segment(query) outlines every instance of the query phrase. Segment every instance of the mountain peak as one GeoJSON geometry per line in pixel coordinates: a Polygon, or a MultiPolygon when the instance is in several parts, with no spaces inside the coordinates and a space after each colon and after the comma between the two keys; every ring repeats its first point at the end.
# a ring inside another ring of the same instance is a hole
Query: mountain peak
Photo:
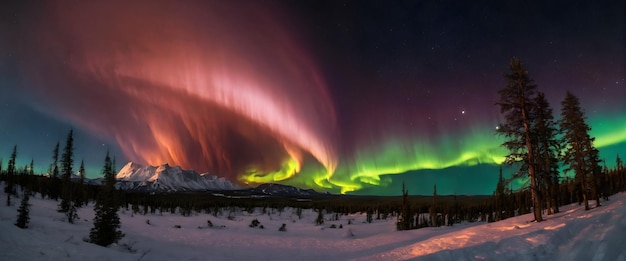
{"type": "Polygon", "coordinates": [[[208,173],[200,174],[193,170],[185,170],[178,166],[170,166],[167,162],[158,166],[145,166],[133,162],[129,162],[124,166],[116,176],[118,180],[118,187],[125,190],[167,191],[195,191],[218,190],[228,190],[239,189],[238,186],[225,179],[210,175],[208,173]]]}

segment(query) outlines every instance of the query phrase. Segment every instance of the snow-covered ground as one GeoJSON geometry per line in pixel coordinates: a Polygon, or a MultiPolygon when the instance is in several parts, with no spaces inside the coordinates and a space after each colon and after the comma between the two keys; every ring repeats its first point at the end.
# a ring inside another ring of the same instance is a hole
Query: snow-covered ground
{"type": "Polygon", "coordinates": [[[342,216],[333,221],[334,214],[327,214],[325,224],[317,227],[314,223],[317,214],[309,210],[303,210],[302,219],[298,219],[295,209],[287,209],[280,213],[275,210],[269,214],[262,214],[259,208],[253,213],[242,211],[231,214],[235,218],[228,219],[228,211],[217,217],[207,214],[197,214],[187,217],[170,213],[142,215],[132,215],[130,210],[119,211],[123,231],[126,235],[117,245],[106,248],[83,242],[92,226],[93,206],[81,208],[78,213],[80,217],[76,224],[67,224],[62,214],[56,212],[58,202],[31,197],[31,221],[28,229],[22,230],[13,225],[16,219],[20,199],[13,199],[13,207],[4,206],[5,195],[0,193],[3,205],[0,205],[0,260],[299,260],[503,260],[626,260],[626,194],[615,195],[601,207],[587,211],[577,205],[564,206],[561,213],[547,217],[547,221],[539,223],[529,223],[531,215],[525,215],[494,223],[466,223],[450,227],[428,228],[401,232],[395,231],[395,219],[375,220],[371,223],[365,223],[365,214],[342,216]],[[248,227],[253,219],[258,219],[265,229],[248,227]],[[277,231],[282,223],[286,224],[286,232],[277,231]],[[207,220],[211,220],[214,228],[207,228],[207,220]],[[344,228],[329,228],[333,224],[344,228]],[[129,251],[126,246],[131,246],[133,252],[129,251]]]}

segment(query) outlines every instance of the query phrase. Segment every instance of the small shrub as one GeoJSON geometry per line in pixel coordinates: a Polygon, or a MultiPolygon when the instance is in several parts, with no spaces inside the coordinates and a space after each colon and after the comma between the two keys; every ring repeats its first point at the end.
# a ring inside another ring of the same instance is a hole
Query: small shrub
{"type": "Polygon", "coordinates": [[[248,226],[252,228],[259,227],[260,223],[258,220],[259,219],[256,219],[252,220],[250,225],[248,226]]]}
{"type": "Polygon", "coordinates": [[[318,210],[318,215],[315,221],[316,225],[322,225],[324,223],[324,219],[323,210],[321,209],[318,210]]]}

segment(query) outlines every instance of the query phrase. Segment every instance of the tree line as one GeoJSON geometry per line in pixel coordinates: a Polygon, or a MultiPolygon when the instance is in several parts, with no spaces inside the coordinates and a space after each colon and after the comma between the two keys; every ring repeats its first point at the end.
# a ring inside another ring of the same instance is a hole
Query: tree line
{"type": "Polygon", "coordinates": [[[94,210],[96,214],[93,221],[94,225],[89,234],[88,241],[99,245],[106,246],[119,241],[124,235],[120,230],[120,222],[117,213],[119,206],[119,193],[115,188],[115,168],[114,163],[107,152],[102,173],[104,180],[103,185],[86,184],[84,162],[81,162],[78,172],[78,178],[74,178],[74,145],[73,132],[71,129],[66,138],[66,144],[59,159],[59,143],[57,143],[53,151],[53,159],[47,175],[34,175],[34,163],[32,159],[30,165],[20,168],[16,168],[17,144],[13,148],[6,170],[2,170],[2,163],[0,159],[0,180],[5,183],[4,191],[6,195],[6,206],[12,205],[11,199],[17,197],[22,198],[18,212],[18,217],[15,225],[23,229],[28,228],[30,206],[29,199],[38,192],[42,198],[48,198],[59,202],[57,211],[65,216],[66,221],[73,224],[78,217],[77,209],[88,206],[89,202],[94,202],[94,210]],[[18,187],[22,189],[18,195],[18,187]]]}

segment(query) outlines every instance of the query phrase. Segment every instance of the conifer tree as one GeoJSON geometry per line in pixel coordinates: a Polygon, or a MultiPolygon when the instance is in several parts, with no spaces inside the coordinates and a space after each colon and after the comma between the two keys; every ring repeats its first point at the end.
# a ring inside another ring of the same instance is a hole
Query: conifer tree
{"type": "Polygon", "coordinates": [[[619,191],[624,191],[626,188],[626,172],[624,168],[623,162],[619,155],[620,154],[617,154],[616,159],[616,169],[619,181],[619,191]]]}
{"type": "Polygon", "coordinates": [[[553,115],[553,111],[545,97],[544,93],[539,92],[534,101],[536,106],[534,109],[533,135],[536,151],[535,150],[536,170],[537,180],[540,181],[540,190],[546,203],[546,207],[548,214],[559,213],[557,199],[558,191],[559,175],[558,154],[562,147],[557,137],[558,131],[557,124],[554,119],[553,115]]]}
{"type": "Polygon", "coordinates": [[[16,174],[16,168],[15,168],[17,152],[17,145],[15,145],[9,160],[7,168],[5,192],[7,195],[7,200],[6,202],[7,206],[11,206],[11,196],[16,194],[14,182],[14,177],[16,174]]]}
{"type": "Polygon", "coordinates": [[[105,179],[105,183],[101,189],[94,208],[95,213],[94,222],[94,227],[91,229],[89,237],[89,242],[103,246],[107,246],[120,240],[125,235],[119,230],[120,226],[120,221],[117,213],[118,209],[118,205],[114,198],[115,184],[115,174],[113,169],[113,165],[108,150],[107,152],[103,169],[103,174],[105,179]]]}
{"type": "Polygon", "coordinates": [[[57,178],[59,173],[58,164],[59,146],[59,142],[57,142],[53,151],[53,163],[51,164],[50,171],[49,171],[51,175],[52,178],[57,178]]]}
{"type": "Polygon", "coordinates": [[[510,73],[504,75],[508,81],[507,86],[499,91],[500,99],[496,104],[500,107],[500,111],[504,115],[506,123],[502,124],[498,127],[497,132],[505,137],[506,141],[502,145],[509,150],[510,154],[506,156],[505,163],[510,164],[521,163],[520,173],[527,173],[530,180],[530,188],[532,205],[534,210],[534,217],[537,222],[543,221],[542,215],[537,173],[535,171],[535,161],[534,156],[535,148],[532,137],[532,124],[534,120],[532,112],[535,107],[534,98],[536,94],[536,86],[531,78],[529,78],[528,73],[519,59],[513,58],[509,64],[510,73]]]}
{"type": "Polygon", "coordinates": [[[18,227],[23,229],[27,228],[30,220],[29,214],[30,206],[29,202],[30,194],[30,190],[26,189],[25,189],[23,193],[23,196],[21,200],[20,206],[18,210],[18,215],[17,220],[15,224],[18,227]]]}
{"type": "Polygon", "coordinates": [[[32,176],[33,174],[34,176],[34,159],[31,159],[30,165],[29,168],[29,172],[28,174],[32,176]]]}
{"type": "Polygon", "coordinates": [[[79,181],[77,185],[76,194],[74,197],[74,203],[78,209],[79,208],[82,207],[86,202],[86,194],[84,182],[85,182],[85,177],[86,173],[85,172],[84,161],[81,160],[81,163],[79,169],[79,181]]]}
{"type": "Polygon", "coordinates": [[[17,145],[14,146],[14,147],[8,163],[7,170],[7,181],[5,189],[5,193],[11,194],[14,195],[16,194],[15,190],[15,186],[14,181],[15,183],[16,167],[17,145]]]}
{"type": "Polygon", "coordinates": [[[322,225],[324,223],[324,219],[323,210],[322,208],[319,208],[317,212],[318,214],[318,215],[315,221],[316,225],[322,225]]]}
{"type": "Polygon", "coordinates": [[[494,193],[495,203],[496,216],[495,217],[496,221],[498,221],[507,218],[506,216],[502,214],[506,207],[505,203],[506,201],[506,183],[503,177],[502,170],[502,166],[500,166],[498,182],[496,186],[496,189],[494,193]]]}
{"type": "Polygon", "coordinates": [[[54,149],[53,150],[53,162],[50,166],[48,172],[50,175],[50,183],[49,190],[48,194],[51,199],[58,200],[60,192],[60,187],[61,185],[58,178],[59,172],[58,164],[59,146],[59,142],[57,142],[54,149]]]}
{"type": "Polygon", "coordinates": [[[440,226],[439,225],[438,223],[437,208],[437,193],[436,184],[434,184],[433,197],[433,199],[431,207],[429,212],[431,221],[431,226],[436,227],[440,226]]]}
{"type": "Polygon", "coordinates": [[[407,230],[411,229],[411,211],[409,202],[408,197],[408,190],[406,190],[404,182],[403,181],[402,188],[402,201],[401,212],[398,216],[397,226],[397,230],[407,230]]]}
{"type": "Polygon", "coordinates": [[[594,182],[594,178],[600,175],[601,169],[599,162],[598,151],[593,144],[594,139],[588,133],[591,129],[586,123],[584,113],[581,108],[578,98],[568,91],[562,105],[560,126],[563,133],[563,142],[566,146],[563,156],[563,161],[568,167],[565,171],[574,171],[577,185],[581,191],[582,195],[582,199],[586,211],[590,209],[588,202],[592,190],[597,191],[598,189],[594,182]]]}
{"type": "Polygon", "coordinates": [[[34,177],[34,159],[31,158],[31,161],[26,174],[25,175],[27,176],[27,180],[26,189],[30,192],[28,193],[32,193],[33,189],[35,186],[36,179],[34,177]]]}
{"type": "Polygon", "coordinates": [[[75,212],[75,207],[72,200],[72,186],[71,177],[73,170],[73,130],[70,130],[67,137],[61,160],[62,189],[61,200],[58,211],[67,214],[68,222],[73,223],[75,212]]]}

